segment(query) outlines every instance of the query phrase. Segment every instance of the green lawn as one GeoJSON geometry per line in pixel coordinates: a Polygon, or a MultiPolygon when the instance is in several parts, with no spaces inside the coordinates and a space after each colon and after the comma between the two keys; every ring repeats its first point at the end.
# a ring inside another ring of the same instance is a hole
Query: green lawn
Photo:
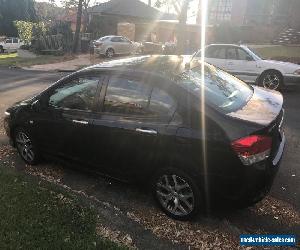
{"type": "Polygon", "coordinates": [[[11,66],[24,67],[34,65],[45,64],[58,62],[70,60],[74,58],[73,56],[69,55],[62,56],[48,55],[40,55],[35,58],[22,58],[17,56],[17,53],[12,53],[10,54],[0,54],[0,66],[11,66]]]}
{"type": "Polygon", "coordinates": [[[91,207],[84,206],[75,196],[63,192],[53,185],[46,183],[39,183],[34,179],[22,173],[18,173],[13,169],[9,169],[0,165],[0,249],[85,249],[125,249],[109,241],[101,239],[95,232],[97,216],[95,210],[91,207]]]}
{"type": "Polygon", "coordinates": [[[255,48],[255,49],[259,54],[265,58],[270,58],[274,59],[279,58],[287,58],[285,59],[294,58],[299,58],[300,60],[300,46],[270,46],[272,47],[255,48]]]}

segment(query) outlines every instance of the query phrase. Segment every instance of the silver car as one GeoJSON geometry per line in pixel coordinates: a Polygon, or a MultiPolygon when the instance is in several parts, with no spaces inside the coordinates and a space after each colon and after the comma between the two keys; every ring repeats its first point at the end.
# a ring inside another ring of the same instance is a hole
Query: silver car
{"type": "Polygon", "coordinates": [[[97,40],[94,41],[94,52],[98,55],[103,55],[109,58],[110,58],[117,54],[121,55],[122,54],[130,54],[134,53],[138,50],[139,44],[131,41],[128,39],[122,36],[116,36],[112,35],[110,36],[106,36],[102,37],[97,40]]]}

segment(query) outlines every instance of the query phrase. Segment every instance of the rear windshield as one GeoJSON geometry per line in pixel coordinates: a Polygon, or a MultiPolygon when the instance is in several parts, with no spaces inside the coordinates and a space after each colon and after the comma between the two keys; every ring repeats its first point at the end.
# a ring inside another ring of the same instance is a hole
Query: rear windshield
{"type": "MultiPolygon", "coordinates": [[[[205,101],[214,108],[218,109],[223,113],[228,113],[236,111],[242,108],[248,101],[252,97],[253,91],[252,87],[243,82],[229,74],[221,70],[210,65],[206,65],[204,72],[205,72],[204,89],[205,101]]],[[[185,72],[180,75],[177,81],[178,83],[189,91],[200,97],[201,95],[201,66],[198,66],[185,72]]]]}
{"type": "Polygon", "coordinates": [[[99,41],[104,41],[109,39],[111,37],[107,36],[106,37],[102,37],[97,40],[99,41]]]}

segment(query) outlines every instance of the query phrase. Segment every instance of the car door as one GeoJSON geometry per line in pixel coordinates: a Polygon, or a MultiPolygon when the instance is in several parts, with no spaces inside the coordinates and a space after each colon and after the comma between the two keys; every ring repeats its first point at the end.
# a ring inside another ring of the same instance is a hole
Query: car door
{"type": "Polygon", "coordinates": [[[150,83],[138,78],[131,76],[118,74],[120,76],[111,76],[107,84],[101,112],[94,121],[93,131],[94,145],[94,166],[103,166],[99,171],[104,172],[112,176],[123,179],[138,178],[151,171],[151,164],[153,171],[156,162],[160,159],[159,155],[163,155],[165,150],[168,148],[167,144],[172,142],[171,135],[176,133],[176,128],[168,125],[176,109],[176,101],[167,92],[157,87],[153,87],[150,83]]]}
{"type": "Polygon", "coordinates": [[[122,40],[123,52],[125,54],[129,54],[133,52],[133,46],[132,42],[124,37],[122,37],[121,40],[122,40]]]}
{"type": "Polygon", "coordinates": [[[97,101],[97,94],[101,85],[101,79],[97,74],[86,75],[82,75],[74,76],[63,81],[59,84],[48,90],[41,98],[40,110],[32,122],[35,126],[36,135],[41,149],[47,153],[86,163],[90,163],[91,141],[90,127],[92,126],[94,112],[97,101]]]}
{"type": "Polygon", "coordinates": [[[124,50],[123,43],[120,37],[113,37],[112,39],[111,37],[112,46],[116,54],[122,54],[125,52],[123,52],[124,50]]]}
{"type": "Polygon", "coordinates": [[[226,50],[224,46],[210,46],[206,48],[205,53],[205,61],[219,68],[223,69],[225,68],[226,60],[226,50]]]}
{"type": "Polygon", "coordinates": [[[226,65],[226,70],[240,79],[247,82],[254,82],[258,75],[258,70],[256,62],[251,55],[249,55],[246,51],[241,48],[235,47],[228,47],[227,49],[226,56],[227,60],[226,65]]]}

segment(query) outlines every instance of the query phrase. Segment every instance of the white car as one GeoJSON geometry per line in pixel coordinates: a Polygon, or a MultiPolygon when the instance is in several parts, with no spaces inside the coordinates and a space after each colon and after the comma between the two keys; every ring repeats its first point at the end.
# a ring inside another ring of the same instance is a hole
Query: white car
{"type": "Polygon", "coordinates": [[[4,40],[4,42],[0,42],[0,51],[1,53],[8,52],[16,52],[24,43],[18,38],[12,37],[4,40]]]}
{"type": "MultiPolygon", "coordinates": [[[[254,84],[254,83],[269,89],[278,89],[284,86],[298,84],[300,85],[300,65],[291,63],[271,60],[266,60],[257,55],[254,51],[245,45],[223,44],[213,44],[207,46],[205,49],[205,61],[222,69],[242,80],[248,83],[254,84]]],[[[199,59],[201,56],[201,51],[199,51],[194,54],[193,59],[199,59]]]]}
{"type": "Polygon", "coordinates": [[[94,50],[96,54],[100,55],[104,55],[109,58],[110,58],[117,54],[119,55],[124,54],[130,54],[134,53],[138,50],[139,44],[131,41],[128,39],[122,36],[116,36],[110,35],[112,36],[106,36],[102,37],[97,40],[94,41],[94,50]]]}

